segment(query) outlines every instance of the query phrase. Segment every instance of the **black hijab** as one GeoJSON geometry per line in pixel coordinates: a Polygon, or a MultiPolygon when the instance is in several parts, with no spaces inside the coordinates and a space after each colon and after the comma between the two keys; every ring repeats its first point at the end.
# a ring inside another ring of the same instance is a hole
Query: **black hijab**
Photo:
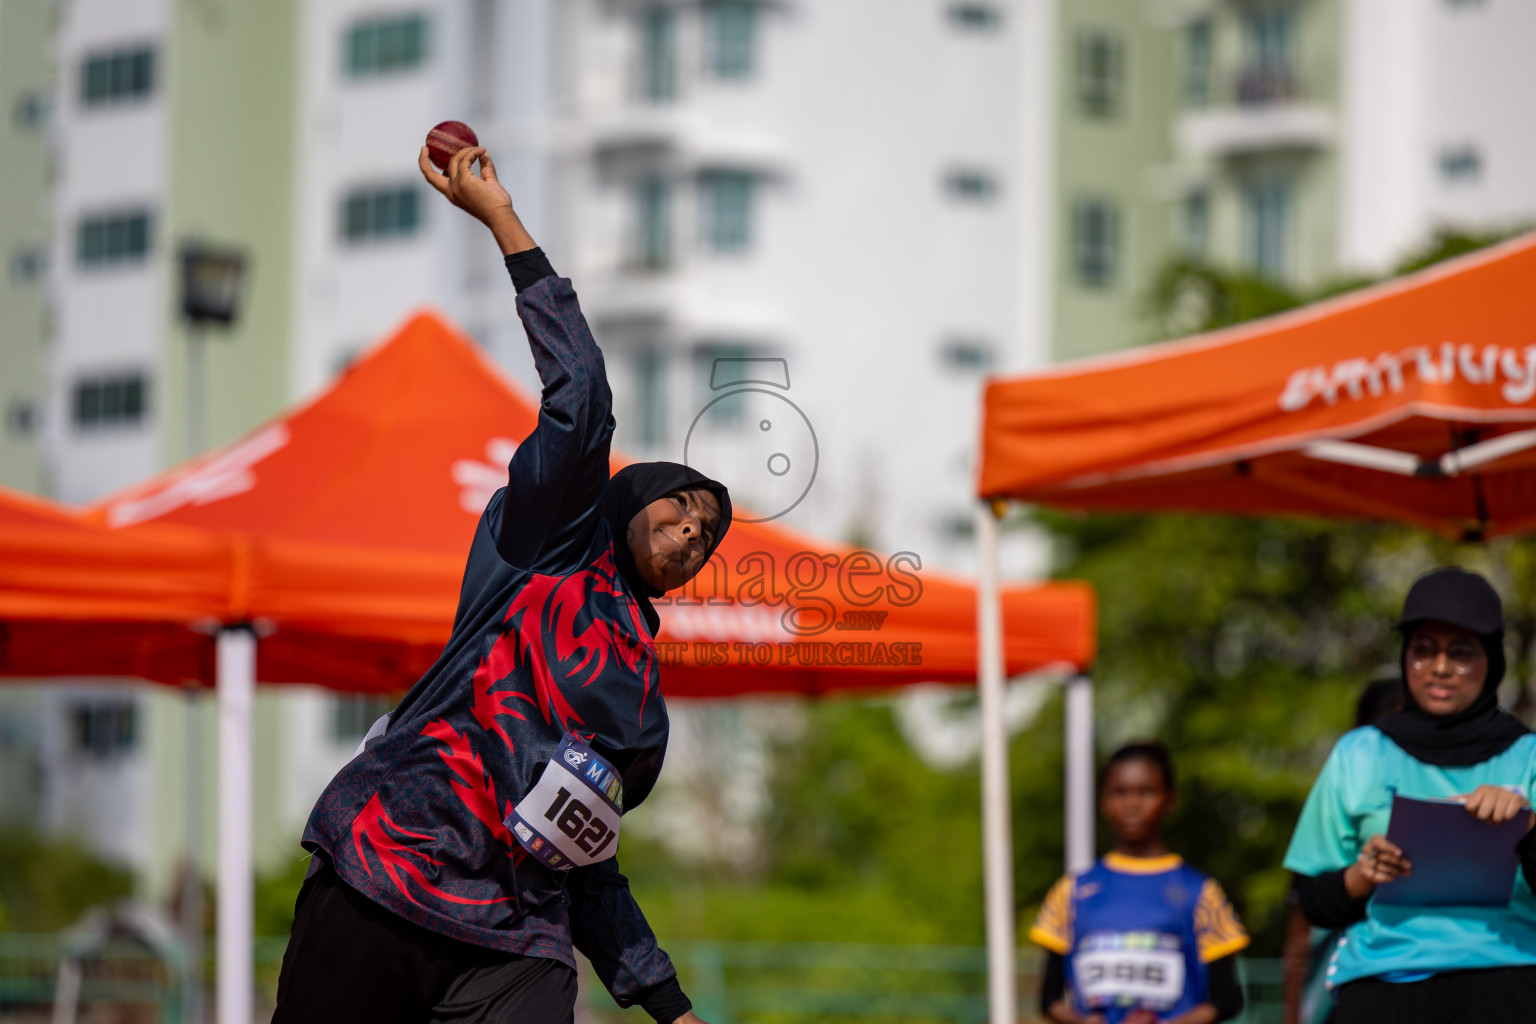
{"type": "Polygon", "coordinates": [[[1476,764],[1498,755],[1531,731],[1518,719],[1502,710],[1497,703],[1497,691],[1506,669],[1503,647],[1503,615],[1501,601],[1490,583],[1479,574],[1451,566],[1422,575],[1410,589],[1397,627],[1402,635],[1403,709],[1380,718],[1375,725],[1416,760],[1448,768],[1476,764]],[[1488,670],[1481,693],[1467,709],[1449,716],[1435,716],[1418,707],[1408,687],[1406,662],[1408,646],[1417,627],[1433,620],[1467,630],[1477,636],[1487,655],[1488,670]]]}
{"type": "Polygon", "coordinates": [[[668,462],[646,462],[626,466],[610,478],[602,500],[602,514],[610,529],[616,566],[636,597],[651,633],[655,636],[661,619],[650,602],[663,594],[640,575],[627,542],[628,524],[636,513],[652,502],[683,490],[703,488],[714,494],[720,504],[720,517],[713,541],[705,553],[706,562],[723,539],[731,522],[732,508],[727,487],[684,465],[668,462]]]}

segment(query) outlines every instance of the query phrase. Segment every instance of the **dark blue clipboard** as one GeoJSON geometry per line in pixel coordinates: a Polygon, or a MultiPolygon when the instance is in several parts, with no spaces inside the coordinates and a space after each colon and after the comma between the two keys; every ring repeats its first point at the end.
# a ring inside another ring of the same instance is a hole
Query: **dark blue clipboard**
{"type": "Polygon", "coordinates": [[[1512,896],[1518,862],[1516,847],[1527,831],[1531,810],[1523,810],[1512,820],[1495,825],[1476,819],[1459,800],[1423,800],[1394,795],[1387,839],[1401,849],[1413,865],[1412,874],[1377,887],[1374,897],[1376,904],[1400,906],[1508,906],[1512,896]]]}

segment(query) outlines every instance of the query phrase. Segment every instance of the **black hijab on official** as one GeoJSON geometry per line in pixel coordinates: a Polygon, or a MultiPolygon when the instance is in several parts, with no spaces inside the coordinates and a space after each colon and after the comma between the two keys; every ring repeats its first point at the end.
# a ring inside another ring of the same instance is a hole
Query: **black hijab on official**
{"type": "Polygon", "coordinates": [[[1378,728],[1418,761],[1445,767],[1465,766],[1480,763],[1503,752],[1530,731],[1521,721],[1498,707],[1497,691],[1506,669],[1503,647],[1503,606],[1494,588],[1482,575],[1455,567],[1446,567],[1424,574],[1411,586],[1397,627],[1402,636],[1403,708],[1376,721],[1378,728]],[[1435,716],[1418,707],[1407,685],[1407,650],[1416,627],[1433,620],[1467,630],[1478,638],[1487,656],[1488,670],[1481,693],[1467,709],[1450,716],[1435,716]]]}
{"type": "Polygon", "coordinates": [[[626,466],[611,477],[602,499],[602,514],[610,529],[617,568],[633,590],[652,635],[658,630],[660,619],[650,600],[663,595],[640,575],[627,542],[627,526],[636,513],[652,502],[683,490],[703,488],[715,494],[720,506],[720,517],[713,541],[705,552],[706,562],[723,539],[731,522],[732,508],[727,488],[722,484],[685,465],[669,462],[646,462],[626,466]]]}

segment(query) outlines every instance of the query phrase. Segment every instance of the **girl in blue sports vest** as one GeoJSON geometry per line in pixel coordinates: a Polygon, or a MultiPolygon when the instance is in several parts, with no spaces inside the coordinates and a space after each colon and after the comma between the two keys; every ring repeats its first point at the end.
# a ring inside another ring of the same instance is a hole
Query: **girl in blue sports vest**
{"type": "Polygon", "coordinates": [[[1120,748],[1108,760],[1100,783],[1100,809],[1115,836],[1115,849],[1085,873],[1060,879],[1047,895],[1029,937],[1048,951],[1040,1008],[1048,1019],[1065,1024],[1212,1024],[1238,1015],[1244,1002],[1235,977],[1235,956],[1250,940],[1219,885],[1168,850],[1163,837],[1163,822],[1176,800],[1172,761],[1162,744],[1141,743],[1120,748]]]}
{"type": "Polygon", "coordinates": [[[1302,912],[1319,928],[1345,929],[1326,970],[1337,997],[1334,1024],[1385,1021],[1401,1024],[1511,1024],[1536,1020],[1536,834],[1528,831],[1516,847],[1522,867],[1508,879],[1512,899],[1504,906],[1386,906],[1373,899],[1378,887],[1414,871],[1408,855],[1386,837],[1394,793],[1421,799],[1460,799],[1469,814],[1496,824],[1524,815],[1536,793],[1536,736],[1518,719],[1500,709],[1496,694],[1505,669],[1502,602],[1486,578],[1451,566],[1421,576],[1410,589],[1399,622],[1404,689],[1402,709],[1346,734],[1335,746],[1304,807],[1284,863],[1294,873],[1302,912]]]}

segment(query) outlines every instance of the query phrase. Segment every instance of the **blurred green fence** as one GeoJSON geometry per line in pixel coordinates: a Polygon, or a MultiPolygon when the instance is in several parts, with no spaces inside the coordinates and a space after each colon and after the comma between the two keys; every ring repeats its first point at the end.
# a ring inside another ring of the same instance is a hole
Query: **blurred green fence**
{"type": "MultiPolygon", "coordinates": [[[[669,948],[699,1015],[712,1024],[789,1024],[804,1021],[832,1024],[979,1022],[986,1017],[985,950],[977,947],[738,942],[681,944],[669,948]]],[[[82,1020],[94,1009],[115,1008],[117,1019],[181,1024],[180,967],[140,945],[116,940],[78,958],[78,1003],[82,1020]]],[[[0,1022],[48,1021],[60,984],[64,939],[55,935],[0,935],[0,1022]]],[[[1252,958],[1240,965],[1249,1000],[1242,1024],[1270,1024],[1279,1020],[1279,962],[1252,958]]],[[[257,1021],[269,1014],[286,939],[270,938],[256,941],[257,1021]]],[[[619,1010],[598,984],[582,978],[586,1014],[596,1021],[650,1021],[642,1010],[619,1010]]],[[[1027,1020],[1036,1006],[1039,954],[1029,950],[1019,958],[1020,1009],[1027,1020]]],[[[212,958],[203,971],[211,991],[212,958]]]]}
{"type": "MultiPolygon", "coordinates": [[[[981,947],[868,945],[833,943],[737,943],[669,944],[668,948],[698,1015],[711,1024],[788,1024],[799,1021],[839,1024],[978,1022],[987,1019],[986,952],[981,947]]],[[[1280,1020],[1280,963],[1274,960],[1251,959],[1240,962],[1240,980],[1244,983],[1248,1004],[1239,1024],[1273,1024],[1280,1020]]],[[[1041,958],[1037,950],[1022,951],[1017,964],[1021,1020],[1035,1019],[1041,958]]],[[[619,1010],[599,984],[582,985],[593,1017],[644,1024],[650,1020],[640,1009],[619,1010]]]]}

